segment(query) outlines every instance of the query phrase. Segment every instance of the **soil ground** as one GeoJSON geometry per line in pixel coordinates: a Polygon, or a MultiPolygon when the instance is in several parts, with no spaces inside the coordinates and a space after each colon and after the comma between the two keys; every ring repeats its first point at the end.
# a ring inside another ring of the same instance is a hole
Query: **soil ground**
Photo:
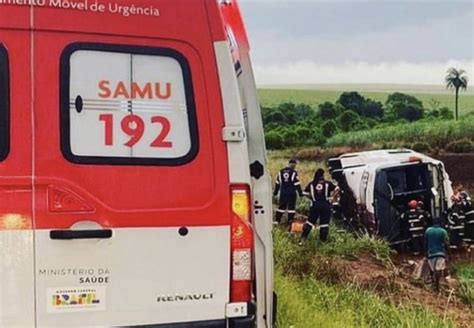
{"type": "Polygon", "coordinates": [[[433,156],[445,164],[446,169],[450,176],[451,181],[455,184],[462,183],[466,187],[470,189],[474,186],[474,154],[470,153],[471,154],[449,154],[439,155],[433,156]]]}
{"type": "Polygon", "coordinates": [[[414,279],[413,274],[416,266],[408,263],[412,261],[419,262],[423,259],[410,256],[396,256],[392,267],[388,268],[376,260],[370,255],[364,255],[355,261],[345,260],[341,260],[340,265],[341,270],[344,274],[345,279],[360,286],[374,291],[383,296],[389,296],[391,300],[398,304],[402,304],[408,301],[418,303],[429,308],[440,316],[440,318],[450,317],[455,320],[459,327],[467,328],[472,326],[474,319],[474,314],[468,306],[459,301],[451,290],[455,287],[456,283],[455,278],[444,281],[441,291],[438,293],[432,290],[430,284],[414,279]]]}

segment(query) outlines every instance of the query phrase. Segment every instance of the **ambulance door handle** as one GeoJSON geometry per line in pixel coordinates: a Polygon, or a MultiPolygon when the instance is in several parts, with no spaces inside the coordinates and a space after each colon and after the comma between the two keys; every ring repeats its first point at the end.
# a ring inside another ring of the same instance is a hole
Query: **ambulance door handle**
{"type": "Polygon", "coordinates": [[[111,229],[100,229],[98,230],[54,230],[50,231],[50,238],[54,240],[62,240],[83,239],[108,239],[112,237],[113,233],[111,229]]]}

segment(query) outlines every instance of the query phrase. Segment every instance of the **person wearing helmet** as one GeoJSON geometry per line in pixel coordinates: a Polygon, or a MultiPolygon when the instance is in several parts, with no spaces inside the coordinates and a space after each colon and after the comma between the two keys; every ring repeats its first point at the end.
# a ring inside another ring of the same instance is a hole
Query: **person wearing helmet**
{"type": "Polygon", "coordinates": [[[426,210],[424,202],[421,200],[419,200],[417,205],[417,209],[421,216],[422,214],[425,220],[425,226],[426,228],[432,226],[433,224],[433,220],[431,215],[429,211],[426,210]]]}
{"type": "Polygon", "coordinates": [[[402,214],[401,218],[401,225],[404,230],[402,233],[408,243],[409,248],[411,252],[415,255],[419,255],[423,248],[423,242],[424,232],[426,224],[426,219],[423,213],[420,212],[418,208],[418,200],[411,200],[408,204],[408,210],[402,214]]]}
{"type": "Polygon", "coordinates": [[[335,185],[332,182],[325,180],[324,174],[325,174],[324,170],[320,168],[315,173],[313,181],[305,188],[305,193],[312,201],[309,218],[304,225],[300,244],[304,243],[313,229],[318,219],[320,220],[320,240],[324,242],[328,240],[330,217],[331,219],[331,197],[333,192],[337,190],[335,185]]]}
{"type": "Polygon", "coordinates": [[[274,192],[274,196],[279,195],[279,206],[275,213],[276,224],[280,224],[283,215],[286,211],[288,215],[288,223],[290,227],[296,213],[296,206],[297,194],[301,197],[303,196],[301,185],[296,168],[297,162],[295,159],[291,159],[288,166],[282,169],[278,174],[276,178],[274,192]]]}
{"type": "Polygon", "coordinates": [[[448,227],[450,242],[450,249],[460,249],[462,246],[463,240],[465,237],[465,226],[466,216],[465,214],[470,202],[470,198],[466,192],[462,190],[462,186],[458,186],[455,190],[455,193],[452,197],[453,205],[449,214],[447,223],[448,227]]]}

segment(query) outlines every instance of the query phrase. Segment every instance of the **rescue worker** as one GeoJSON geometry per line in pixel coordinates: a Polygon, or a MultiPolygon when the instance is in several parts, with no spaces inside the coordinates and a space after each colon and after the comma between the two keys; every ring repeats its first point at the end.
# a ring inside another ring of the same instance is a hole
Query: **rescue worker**
{"type": "Polygon", "coordinates": [[[300,244],[302,244],[306,241],[314,227],[318,219],[320,220],[320,241],[327,242],[329,231],[329,226],[331,215],[331,195],[336,190],[336,186],[331,182],[325,180],[324,175],[325,174],[324,170],[320,168],[315,173],[313,181],[306,187],[304,193],[311,199],[312,203],[310,210],[309,218],[304,225],[300,244]]]}
{"type": "Polygon", "coordinates": [[[474,209],[472,205],[471,199],[469,195],[467,195],[467,200],[466,202],[467,204],[465,212],[464,231],[464,240],[467,244],[471,246],[474,245],[474,209]]]}
{"type": "Polygon", "coordinates": [[[425,227],[426,218],[425,217],[425,211],[418,208],[418,201],[412,199],[408,204],[409,209],[401,215],[401,221],[402,233],[405,240],[408,240],[409,247],[411,252],[415,255],[419,255],[423,247],[423,239],[425,227]]]}
{"type": "Polygon", "coordinates": [[[441,219],[436,217],[433,221],[433,226],[428,228],[425,233],[425,241],[428,264],[430,269],[434,287],[437,291],[439,290],[440,280],[443,275],[446,268],[446,252],[449,245],[449,239],[447,231],[441,227],[441,219]]]}
{"type": "Polygon", "coordinates": [[[433,225],[432,218],[431,214],[426,210],[424,202],[421,199],[419,202],[418,200],[417,209],[418,211],[423,214],[425,221],[425,228],[429,227],[433,225]]]}
{"type": "Polygon", "coordinates": [[[274,196],[279,195],[279,206],[275,213],[276,224],[280,224],[283,214],[287,211],[288,221],[290,227],[296,213],[296,206],[297,194],[301,197],[303,196],[301,185],[296,169],[297,161],[293,159],[291,159],[288,166],[283,169],[277,174],[274,191],[274,196]]]}
{"type": "Polygon", "coordinates": [[[472,205],[472,201],[470,196],[467,191],[462,191],[461,194],[462,203],[463,205],[464,219],[463,226],[464,224],[464,229],[462,237],[464,242],[469,245],[474,244],[474,209],[472,205]]]}
{"type": "Polygon", "coordinates": [[[455,193],[452,197],[453,205],[450,213],[448,217],[448,226],[450,242],[450,249],[461,249],[464,235],[464,222],[466,217],[465,214],[465,203],[463,199],[462,193],[458,188],[455,193]]]}

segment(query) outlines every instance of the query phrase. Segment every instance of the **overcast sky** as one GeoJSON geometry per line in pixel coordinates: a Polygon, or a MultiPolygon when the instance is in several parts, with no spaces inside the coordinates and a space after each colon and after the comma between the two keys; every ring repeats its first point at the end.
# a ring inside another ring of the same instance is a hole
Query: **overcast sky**
{"type": "Polygon", "coordinates": [[[445,71],[451,66],[465,68],[474,83],[474,0],[305,0],[240,0],[250,39],[257,80],[258,84],[331,83],[391,83],[414,84],[442,84],[445,71]]]}

